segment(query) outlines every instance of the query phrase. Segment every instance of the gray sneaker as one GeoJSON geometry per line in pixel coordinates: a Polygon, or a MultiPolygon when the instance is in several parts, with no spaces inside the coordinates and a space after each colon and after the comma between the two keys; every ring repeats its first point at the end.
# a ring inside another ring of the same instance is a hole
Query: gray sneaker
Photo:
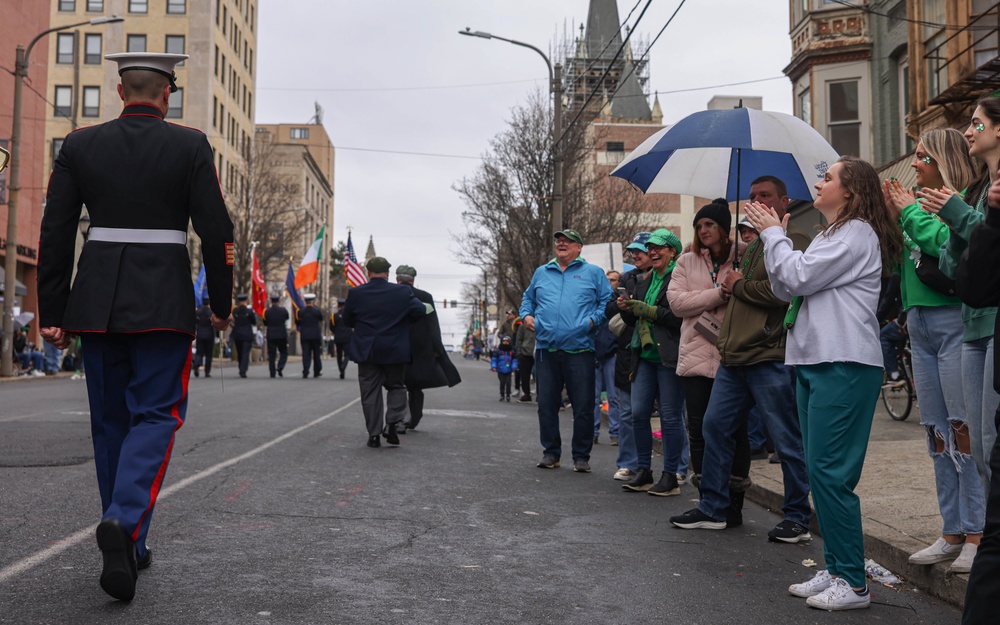
{"type": "Polygon", "coordinates": [[[587,460],[575,460],[573,466],[573,471],[583,473],[591,473],[591,468],[587,460]]]}
{"type": "Polygon", "coordinates": [[[549,456],[544,456],[538,463],[536,466],[539,468],[548,469],[554,469],[560,467],[560,459],[549,456]]]}

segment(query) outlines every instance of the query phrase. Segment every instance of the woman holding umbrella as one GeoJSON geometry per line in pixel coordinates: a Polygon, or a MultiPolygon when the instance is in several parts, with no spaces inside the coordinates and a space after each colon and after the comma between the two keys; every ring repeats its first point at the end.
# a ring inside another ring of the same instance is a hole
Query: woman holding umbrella
{"type": "Polygon", "coordinates": [[[869,608],[871,596],[866,585],[860,501],[854,490],[861,476],[876,401],[882,381],[882,364],[876,314],[883,268],[897,264],[902,250],[901,234],[885,203],[877,173],[871,165],[855,157],[843,157],[832,165],[815,188],[818,194],[814,204],[829,224],[802,253],[794,250],[784,231],[788,217],[780,221],[774,211],[761,203],[748,204],[745,212],[765,244],[765,263],[775,295],[794,300],[785,324],[789,326],[785,363],[796,366],[799,415],[815,511],[824,537],[824,555],[827,567],[808,581],[789,586],[790,594],[807,598],[807,606],[829,610],[869,608]]]}

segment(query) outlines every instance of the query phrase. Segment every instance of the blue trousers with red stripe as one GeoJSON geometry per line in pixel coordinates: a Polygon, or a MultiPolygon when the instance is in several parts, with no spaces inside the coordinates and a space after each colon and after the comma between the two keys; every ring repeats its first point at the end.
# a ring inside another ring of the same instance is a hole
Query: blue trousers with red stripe
{"type": "Polygon", "coordinates": [[[129,532],[137,547],[139,559],[146,555],[145,541],[153,511],[169,462],[176,432],[182,425],[186,414],[188,382],[191,362],[191,336],[170,330],[130,334],[84,334],[82,343],[90,408],[95,460],[104,520],[115,519],[129,532]]]}

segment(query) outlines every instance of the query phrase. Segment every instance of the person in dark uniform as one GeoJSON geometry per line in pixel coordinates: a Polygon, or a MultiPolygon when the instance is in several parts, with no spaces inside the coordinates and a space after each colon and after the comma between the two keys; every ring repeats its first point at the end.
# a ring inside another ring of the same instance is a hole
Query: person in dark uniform
{"type": "Polygon", "coordinates": [[[424,389],[447,386],[452,387],[461,382],[460,374],[450,360],[444,348],[437,314],[433,306],[433,297],[429,292],[415,288],[414,283],[417,272],[415,268],[407,265],[400,265],[396,270],[396,282],[409,287],[414,296],[426,306],[431,312],[411,322],[409,337],[411,353],[411,361],[405,370],[405,377],[408,413],[403,422],[397,429],[401,433],[405,433],[406,429],[415,429],[423,417],[424,389]]]}
{"type": "Polygon", "coordinates": [[[346,300],[342,299],[338,299],[337,306],[337,310],[331,317],[331,326],[336,353],[337,363],[340,374],[340,379],[344,379],[349,360],[348,351],[348,347],[354,330],[343,321],[343,311],[346,300]]]}
{"type": "Polygon", "coordinates": [[[370,282],[349,290],[343,312],[343,319],[354,331],[349,347],[350,358],[357,363],[362,405],[369,437],[368,447],[380,447],[380,432],[389,444],[398,445],[397,424],[403,420],[407,404],[404,368],[411,359],[409,337],[410,321],[422,317],[428,312],[424,304],[413,295],[409,287],[388,282],[390,263],[383,257],[374,257],[365,264],[370,282]],[[386,388],[386,403],[388,409],[384,411],[382,388],[386,388]]]}
{"type": "Polygon", "coordinates": [[[315,294],[303,294],[306,307],[296,311],[296,322],[299,327],[300,340],[302,349],[303,378],[309,378],[310,363],[313,365],[313,378],[321,377],[322,365],[321,361],[322,351],[322,331],[325,315],[319,308],[314,305],[315,299],[315,294]]]}
{"type": "Polygon", "coordinates": [[[41,333],[46,340],[62,349],[81,335],[91,415],[91,430],[103,514],[95,535],[104,560],[99,584],[110,596],[126,602],[134,597],[138,571],[153,561],[145,540],[167,469],[176,432],[186,417],[188,380],[196,325],[191,265],[186,241],[189,221],[200,239],[212,311],[211,323],[216,332],[228,328],[234,265],[233,228],[215,171],[212,148],[202,132],[164,122],[174,84],[173,66],[188,55],[124,53],[104,57],[118,62],[124,110],[118,119],[69,133],[56,159],[49,183],[39,242],[38,290],[41,333]],[[75,246],[83,203],[87,206],[92,226],[73,277],[75,246]]]}
{"type": "Polygon", "coordinates": [[[199,369],[204,362],[205,377],[209,379],[212,364],[215,336],[215,331],[211,323],[212,311],[210,304],[210,297],[203,297],[202,306],[197,310],[196,333],[196,352],[193,362],[193,372],[195,377],[199,377],[199,369]]]}
{"type": "Polygon", "coordinates": [[[251,353],[254,342],[254,332],[256,325],[256,314],[247,304],[249,298],[248,294],[242,293],[237,295],[237,304],[232,311],[233,327],[231,337],[239,366],[239,374],[241,378],[247,378],[247,372],[251,353]]]}
{"type": "Polygon", "coordinates": [[[270,377],[274,378],[276,374],[281,377],[288,357],[288,345],[286,324],[289,318],[289,312],[278,303],[280,299],[280,295],[271,295],[271,305],[264,313],[264,321],[266,328],[267,351],[270,377]],[[276,357],[280,352],[280,358],[276,357]]]}

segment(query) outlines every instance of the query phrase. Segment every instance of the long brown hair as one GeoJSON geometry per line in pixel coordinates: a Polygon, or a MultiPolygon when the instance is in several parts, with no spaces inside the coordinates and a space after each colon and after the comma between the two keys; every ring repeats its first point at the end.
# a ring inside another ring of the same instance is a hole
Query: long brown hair
{"type": "MultiPolygon", "coordinates": [[[[970,184],[964,198],[966,203],[978,210],[976,204],[984,189],[991,185],[989,166],[984,166],[981,173],[977,179],[970,184]]],[[[993,124],[1000,124],[1000,97],[991,96],[987,96],[982,98],[977,102],[977,106],[993,124]]],[[[959,188],[952,190],[960,192],[959,188]]]]}
{"type": "Polygon", "coordinates": [[[857,157],[843,156],[838,161],[841,165],[839,177],[841,186],[850,194],[846,205],[840,212],[835,220],[824,229],[824,234],[832,234],[850,220],[855,219],[867,222],[874,230],[878,238],[884,272],[888,273],[900,260],[902,253],[902,234],[896,221],[891,218],[882,190],[878,174],[872,165],[857,157]]]}

